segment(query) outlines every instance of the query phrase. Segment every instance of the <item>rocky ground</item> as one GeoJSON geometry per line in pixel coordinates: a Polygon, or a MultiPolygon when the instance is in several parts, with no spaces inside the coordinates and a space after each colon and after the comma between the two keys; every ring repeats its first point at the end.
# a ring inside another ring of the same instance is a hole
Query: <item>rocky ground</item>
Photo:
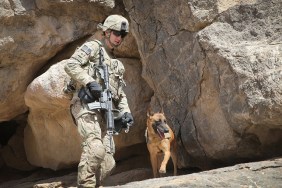
{"type": "MultiPolygon", "coordinates": [[[[116,174],[113,175],[106,180],[104,187],[144,188],[185,187],[245,187],[252,188],[250,187],[277,188],[282,187],[282,158],[279,158],[270,160],[240,164],[233,166],[207,171],[200,172],[184,171],[180,170],[180,175],[176,176],[172,176],[169,174],[165,177],[154,179],[151,178],[151,172],[150,168],[140,168],[116,174]]],[[[28,175],[21,173],[16,173],[16,171],[10,169],[5,171],[1,170],[0,188],[10,187],[17,188],[28,188],[32,187],[37,188],[57,188],[76,187],[76,169],[71,169],[54,172],[55,171],[45,169],[37,170],[28,175]]]]}

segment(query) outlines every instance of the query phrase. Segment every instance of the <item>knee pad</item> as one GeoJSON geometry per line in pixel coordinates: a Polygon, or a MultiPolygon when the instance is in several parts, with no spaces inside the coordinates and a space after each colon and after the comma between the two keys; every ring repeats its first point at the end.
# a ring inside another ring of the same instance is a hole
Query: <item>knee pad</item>
{"type": "Polygon", "coordinates": [[[106,153],[105,148],[101,141],[102,140],[95,139],[93,143],[93,153],[94,157],[102,161],[103,160],[104,160],[106,153]]]}

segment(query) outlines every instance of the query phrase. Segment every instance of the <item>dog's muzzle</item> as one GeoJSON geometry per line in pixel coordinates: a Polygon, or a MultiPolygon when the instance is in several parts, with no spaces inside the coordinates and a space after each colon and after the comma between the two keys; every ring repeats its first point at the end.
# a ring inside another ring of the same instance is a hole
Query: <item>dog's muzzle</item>
{"type": "Polygon", "coordinates": [[[158,134],[162,139],[166,137],[165,136],[164,134],[169,132],[169,130],[166,124],[162,122],[156,122],[153,124],[153,128],[156,134],[158,134]]]}

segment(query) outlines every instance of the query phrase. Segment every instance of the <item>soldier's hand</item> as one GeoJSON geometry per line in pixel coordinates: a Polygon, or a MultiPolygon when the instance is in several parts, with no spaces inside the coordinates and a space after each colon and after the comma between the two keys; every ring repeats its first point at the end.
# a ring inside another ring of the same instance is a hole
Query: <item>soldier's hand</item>
{"type": "Polygon", "coordinates": [[[88,88],[90,92],[93,96],[93,97],[98,98],[100,98],[102,90],[101,86],[95,81],[91,82],[86,85],[88,88]]]}
{"type": "Polygon", "coordinates": [[[122,121],[124,126],[125,127],[129,126],[127,125],[132,126],[134,122],[134,121],[133,117],[131,113],[125,112],[122,117],[122,121]]]}

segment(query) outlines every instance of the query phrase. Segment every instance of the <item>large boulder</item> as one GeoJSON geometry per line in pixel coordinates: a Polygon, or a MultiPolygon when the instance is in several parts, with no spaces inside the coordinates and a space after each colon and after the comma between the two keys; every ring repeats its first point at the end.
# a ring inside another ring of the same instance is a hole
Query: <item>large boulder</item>
{"type": "Polygon", "coordinates": [[[64,48],[68,44],[78,39],[91,34],[95,31],[98,23],[103,21],[115,5],[115,2],[111,0],[103,1],[96,1],[82,2],[77,0],[64,2],[57,0],[48,3],[42,0],[37,0],[17,1],[13,2],[5,0],[0,2],[0,16],[1,20],[0,25],[0,54],[1,58],[0,81],[1,85],[0,98],[0,121],[8,121],[25,112],[28,110],[24,102],[24,92],[31,81],[36,77],[38,72],[44,65],[51,58],[64,48]]]}
{"type": "Polygon", "coordinates": [[[64,81],[67,76],[63,69],[63,65],[67,62],[63,61],[53,66],[46,72],[32,82],[28,88],[25,95],[25,102],[29,109],[28,123],[24,133],[24,141],[27,158],[31,165],[54,169],[58,169],[64,167],[71,167],[79,161],[81,152],[80,147],[80,137],[70,114],[70,97],[63,92],[64,81]]]}

